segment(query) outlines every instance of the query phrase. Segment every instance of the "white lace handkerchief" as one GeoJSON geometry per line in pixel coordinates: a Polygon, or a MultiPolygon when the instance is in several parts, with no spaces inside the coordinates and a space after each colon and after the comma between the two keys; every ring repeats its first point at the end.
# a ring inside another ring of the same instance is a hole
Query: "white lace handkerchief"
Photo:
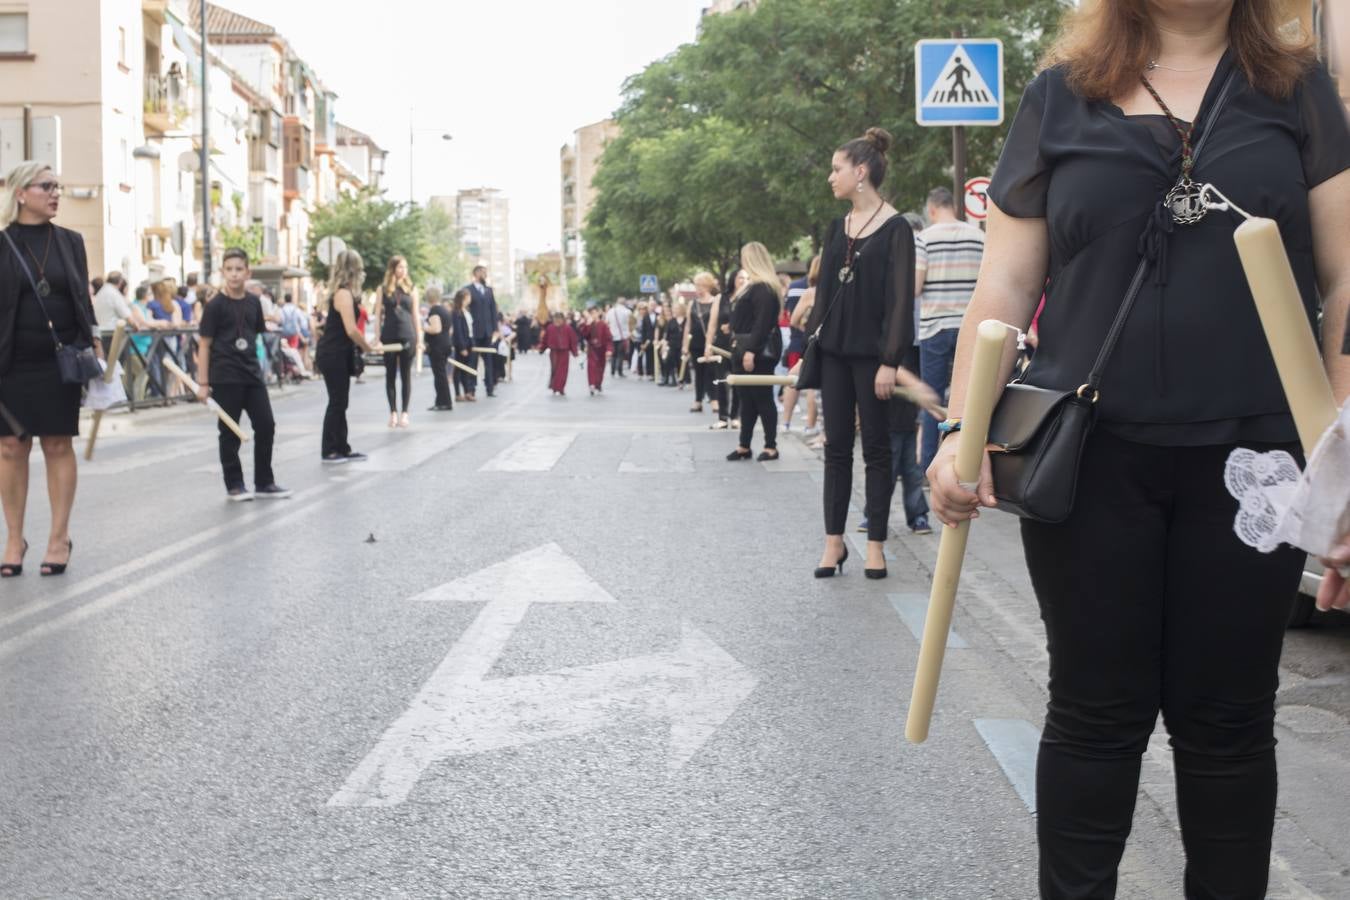
{"type": "Polygon", "coordinates": [[[1350,404],[1347,404],[1315,449],[1306,471],[1301,474],[1293,457],[1282,451],[1262,453],[1243,448],[1235,449],[1227,461],[1224,478],[1229,492],[1240,504],[1233,530],[1245,544],[1269,553],[1283,542],[1318,556],[1326,556],[1350,530],[1350,404]]]}

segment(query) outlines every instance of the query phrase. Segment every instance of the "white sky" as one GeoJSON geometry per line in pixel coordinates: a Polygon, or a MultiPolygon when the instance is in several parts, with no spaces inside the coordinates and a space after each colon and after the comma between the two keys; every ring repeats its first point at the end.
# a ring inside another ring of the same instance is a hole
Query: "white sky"
{"type": "Polygon", "coordinates": [[[417,200],[475,186],[499,187],[510,197],[512,246],[531,251],[558,248],[560,225],[558,151],[576,128],[608,117],[618,105],[623,79],[695,37],[701,10],[710,0],[295,0],[216,0],[222,6],[276,27],[332,91],[336,91],[338,120],[373,136],[389,153],[385,185],[393,199],[408,198],[409,108],[417,123],[415,185],[417,200]],[[449,132],[455,140],[445,144],[438,135],[449,132]]]}

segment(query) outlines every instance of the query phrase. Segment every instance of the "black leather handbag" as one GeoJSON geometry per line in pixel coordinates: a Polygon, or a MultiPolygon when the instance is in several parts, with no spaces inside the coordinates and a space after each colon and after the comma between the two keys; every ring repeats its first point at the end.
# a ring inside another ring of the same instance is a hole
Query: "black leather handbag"
{"type": "MultiPolygon", "coordinates": [[[[783,345],[780,327],[775,323],[763,346],[755,355],[757,364],[776,365],[782,354],[783,345]]],[[[745,352],[750,352],[746,348],[752,335],[746,333],[733,335],[732,360],[738,364],[732,368],[734,372],[737,368],[745,352]]]]}
{"type": "MultiPolygon", "coordinates": [[[[1074,391],[1059,391],[1014,382],[1006,387],[994,411],[989,428],[990,458],[997,508],[1027,519],[1053,524],[1063,523],[1072,513],[1082,454],[1094,423],[1102,376],[1144,283],[1151,264],[1146,255],[1140,261],[1086,382],[1074,391]]],[[[1218,96],[1193,157],[1198,163],[1199,155],[1230,92],[1233,81],[1231,72],[1218,96]]]]}
{"type": "MultiPolygon", "coordinates": [[[[3,233],[16,259],[27,278],[41,308],[55,346],[55,357],[62,382],[69,384],[85,384],[93,379],[101,376],[103,372],[92,346],[79,346],[64,344],[57,335],[52,325],[50,316],[47,312],[43,295],[27,263],[6,229],[3,233]]],[[[73,301],[79,316],[83,319],[88,318],[78,295],[73,301]]]]}

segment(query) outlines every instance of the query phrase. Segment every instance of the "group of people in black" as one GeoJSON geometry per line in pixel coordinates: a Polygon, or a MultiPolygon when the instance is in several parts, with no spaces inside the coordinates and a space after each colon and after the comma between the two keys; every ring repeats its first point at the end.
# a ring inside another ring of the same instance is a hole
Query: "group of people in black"
{"type": "MultiPolygon", "coordinates": [[[[1026,330],[1044,297],[1039,346],[1022,383],[1069,393],[1080,387],[1141,254],[1149,272],[1139,314],[1125,326],[1103,380],[1068,520],[1020,522],[1028,568],[1048,634],[1051,680],[1037,776],[1040,894],[1052,898],[1113,897],[1137,795],[1141,758],[1160,712],[1172,737],[1187,898],[1258,898],[1266,891],[1276,806],[1275,701],[1285,608],[1298,587],[1303,555],[1288,549],[1261,555],[1231,531],[1237,503],[1222,489],[1224,460],[1239,447],[1298,449],[1296,430],[1256,316],[1234,312],[1252,303],[1228,228],[1173,223],[1162,195],[1174,181],[1191,177],[1192,141],[1210,141],[1193,177],[1212,180],[1247,211],[1279,221],[1311,321],[1329,329],[1324,362],[1339,403],[1350,394],[1350,360],[1337,354],[1350,305],[1350,244],[1316,239],[1313,231],[1350,234],[1350,127],[1334,85],[1310,47],[1292,42],[1276,7],[1257,0],[1160,0],[1147,4],[1093,4],[1069,20],[1049,66],[1027,88],[992,180],[983,268],[960,336],[942,444],[927,473],[935,516],[950,527],[1000,503],[987,461],[978,485],[963,484],[955,469],[976,325],[989,318],[1026,330]]],[[[835,151],[827,181],[849,211],[826,229],[813,304],[803,330],[815,342],[825,423],[822,550],[816,577],[842,575],[849,552],[843,539],[852,491],[854,441],[861,435],[868,531],[864,572],[881,579],[894,479],[888,444],[888,404],[898,383],[922,392],[922,381],[903,364],[915,345],[915,245],[913,229],[882,194],[892,137],[875,127],[835,151]]],[[[69,565],[80,384],[69,379],[66,348],[98,347],[80,235],[54,225],[61,185],[45,166],[27,163],[8,174],[0,220],[0,482],[7,531],[0,577],[20,576],[27,547],[23,530],[32,435],[40,437],[53,509],[41,574],[58,575],[69,565]]],[[[350,250],[333,264],[327,315],[315,356],[330,396],[321,434],[323,463],[359,461],[346,439],[349,384],[364,354],[384,347],[390,427],[408,427],[410,363],[424,340],[438,374],[435,410],[453,405],[443,362],[481,360],[487,396],[499,380],[503,323],[483,272],[447,301],[433,296],[425,328],[402,262],[392,260],[378,299],[379,344],[371,346],[360,323],[364,265],[350,250]]],[[[575,325],[557,316],[543,331],[541,348],[569,358],[584,340],[620,375],[629,352],[639,352],[644,372],[692,378],[697,408],[708,398],[730,415],[717,384],[726,372],[761,374],[775,370],[783,288],[762,245],[747,244],[729,297],[704,280],[677,330],[650,308],[639,318],[623,306],[588,311],[575,325]]],[[[198,368],[202,391],[233,416],[248,412],[255,432],[255,492],[246,490],[235,438],[222,427],[220,453],[229,499],[286,497],[271,473],[272,415],[253,354],[262,308],[243,288],[249,260],[233,249],[225,254],[224,288],[203,310],[198,368]]],[[[763,461],[776,457],[773,388],[738,389],[741,433],[730,459],[748,459],[755,422],[764,430],[763,461]]],[[[477,374],[454,370],[459,399],[475,400],[477,374]]],[[[1350,597],[1333,569],[1330,601],[1344,607],[1350,597]]]]}

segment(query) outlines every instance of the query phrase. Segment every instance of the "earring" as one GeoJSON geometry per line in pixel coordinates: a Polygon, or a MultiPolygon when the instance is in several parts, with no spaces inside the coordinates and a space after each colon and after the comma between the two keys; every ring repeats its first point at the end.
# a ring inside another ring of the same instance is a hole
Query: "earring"
{"type": "Polygon", "coordinates": [[[862,193],[864,190],[864,184],[862,180],[859,180],[857,184],[857,192],[862,193]]]}

